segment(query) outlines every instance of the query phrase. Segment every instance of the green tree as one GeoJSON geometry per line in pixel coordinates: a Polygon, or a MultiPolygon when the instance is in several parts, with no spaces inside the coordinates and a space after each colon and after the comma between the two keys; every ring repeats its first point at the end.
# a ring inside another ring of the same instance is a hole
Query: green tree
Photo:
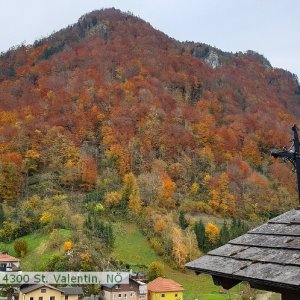
{"type": "Polygon", "coordinates": [[[163,277],[164,275],[164,265],[160,262],[155,261],[149,264],[148,269],[147,276],[149,281],[151,281],[158,277],[163,277]]]}
{"type": "Polygon", "coordinates": [[[185,229],[189,226],[189,224],[186,219],[183,211],[180,211],[179,214],[179,223],[180,227],[184,230],[185,229]]]}
{"type": "Polygon", "coordinates": [[[199,249],[204,252],[206,251],[206,242],[205,227],[202,221],[201,220],[195,224],[194,229],[194,233],[195,231],[198,247],[199,249]]]}
{"type": "Polygon", "coordinates": [[[0,202],[7,201],[15,201],[21,186],[21,172],[17,165],[13,163],[3,164],[0,161],[0,202]]]}
{"type": "Polygon", "coordinates": [[[65,256],[53,255],[49,260],[45,268],[45,271],[67,271],[68,269],[68,265],[67,267],[68,261],[68,256],[65,256]]]}
{"type": "Polygon", "coordinates": [[[220,239],[220,245],[223,245],[227,243],[230,239],[230,231],[226,222],[225,220],[221,228],[220,232],[220,236],[219,241],[220,239]]]}
{"type": "Polygon", "coordinates": [[[2,225],[2,224],[5,219],[4,212],[2,206],[2,204],[0,204],[0,225],[2,225]]]}
{"type": "Polygon", "coordinates": [[[247,232],[249,229],[248,225],[243,222],[239,219],[233,219],[231,223],[230,230],[230,238],[232,239],[241,235],[247,232]]]}
{"type": "Polygon", "coordinates": [[[9,241],[13,240],[18,236],[18,232],[19,228],[18,225],[12,222],[6,221],[4,221],[0,229],[0,241],[9,241]]]}

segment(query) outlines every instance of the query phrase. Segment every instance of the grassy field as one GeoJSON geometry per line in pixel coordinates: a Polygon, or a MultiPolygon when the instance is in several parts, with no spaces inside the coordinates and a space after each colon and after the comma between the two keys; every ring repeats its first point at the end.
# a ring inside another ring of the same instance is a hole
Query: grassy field
{"type": "MultiPolygon", "coordinates": [[[[129,264],[133,266],[140,267],[149,265],[153,261],[162,261],[162,258],[158,256],[150,246],[147,240],[134,224],[115,223],[114,228],[116,236],[116,244],[113,254],[114,258],[129,264]]],[[[172,279],[182,284],[185,289],[184,296],[185,300],[223,300],[228,299],[235,300],[240,299],[239,292],[243,289],[244,285],[239,285],[226,294],[222,288],[215,286],[212,281],[210,276],[203,275],[197,276],[192,272],[187,271],[185,273],[175,270],[165,264],[165,276],[172,279]]],[[[22,237],[28,244],[28,252],[26,256],[21,259],[21,266],[23,271],[35,271],[42,270],[44,266],[52,255],[58,254],[63,252],[63,242],[60,248],[50,249],[49,244],[50,234],[35,233],[22,237]]],[[[7,251],[10,255],[17,256],[13,248],[14,243],[0,243],[0,251],[7,251]]],[[[61,229],[58,233],[66,240],[71,237],[71,232],[67,230],[61,229]]],[[[279,300],[278,295],[274,295],[268,300],[279,300]]]]}
{"type": "MultiPolygon", "coordinates": [[[[131,265],[148,265],[153,261],[163,261],[153,250],[148,243],[147,239],[142,234],[134,224],[116,223],[114,228],[116,236],[116,246],[113,254],[115,258],[131,265]]],[[[173,269],[166,265],[165,266],[165,276],[172,279],[182,284],[185,289],[185,300],[192,300],[196,299],[201,300],[214,300],[237,299],[237,297],[240,286],[237,287],[227,294],[223,294],[222,288],[215,286],[212,281],[210,276],[201,275],[197,276],[192,272],[188,271],[185,273],[173,269]]]]}
{"type": "MultiPolygon", "coordinates": [[[[49,240],[50,234],[40,233],[32,233],[21,238],[27,241],[28,247],[28,252],[25,257],[21,259],[21,267],[23,271],[37,271],[42,269],[44,265],[45,265],[52,255],[58,254],[63,252],[63,244],[59,247],[55,249],[51,249],[49,246],[49,240]]],[[[11,256],[16,256],[13,246],[14,246],[14,242],[6,243],[0,242],[0,252],[7,251],[11,256]]],[[[71,233],[69,230],[61,229],[59,231],[59,235],[63,237],[64,240],[66,240],[70,237],[71,233]]]]}

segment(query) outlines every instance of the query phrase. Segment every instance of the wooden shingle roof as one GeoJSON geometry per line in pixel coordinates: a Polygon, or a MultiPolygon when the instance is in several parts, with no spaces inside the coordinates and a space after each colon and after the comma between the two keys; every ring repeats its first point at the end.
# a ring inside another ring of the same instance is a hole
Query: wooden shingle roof
{"type": "Polygon", "coordinates": [[[187,264],[186,267],[193,270],[197,273],[206,273],[212,275],[216,284],[219,284],[228,289],[242,281],[248,281],[251,286],[267,290],[277,291],[281,292],[282,289],[289,291],[300,291],[300,210],[291,210],[281,215],[237,238],[230,241],[225,245],[210,252],[206,255],[187,264]]]}

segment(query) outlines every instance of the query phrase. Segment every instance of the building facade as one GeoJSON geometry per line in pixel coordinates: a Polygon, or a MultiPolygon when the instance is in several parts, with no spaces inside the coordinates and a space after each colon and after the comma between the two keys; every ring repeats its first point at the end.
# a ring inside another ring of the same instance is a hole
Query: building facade
{"type": "Polygon", "coordinates": [[[110,284],[102,285],[103,297],[104,300],[147,300],[147,284],[139,280],[137,280],[130,278],[128,284],[110,284]]]}
{"type": "Polygon", "coordinates": [[[173,280],[165,278],[159,277],[148,283],[148,300],[183,300],[183,293],[184,289],[181,284],[180,284],[173,280]]]}
{"type": "Polygon", "coordinates": [[[1,272],[18,271],[20,270],[20,261],[19,259],[9,255],[5,253],[0,253],[0,270],[1,272]]]}
{"type": "Polygon", "coordinates": [[[19,296],[19,300],[78,300],[82,298],[83,296],[83,292],[81,287],[70,287],[56,288],[52,286],[48,285],[28,285],[30,286],[25,286],[20,288],[19,296]]]}

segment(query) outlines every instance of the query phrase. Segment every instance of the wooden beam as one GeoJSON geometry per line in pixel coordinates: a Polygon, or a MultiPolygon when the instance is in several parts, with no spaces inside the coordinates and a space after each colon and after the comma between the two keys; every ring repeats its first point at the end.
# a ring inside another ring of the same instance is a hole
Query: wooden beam
{"type": "Polygon", "coordinates": [[[222,277],[213,275],[212,277],[213,279],[214,284],[217,285],[222,286],[223,288],[227,290],[230,289],[241,282],[241,281],[229,278],[222,277]]]}
{"type": "Polygon", "coordinates": [[[258,284],[254,282],[249,282],[252,289],[253,288],[255,289],[269,291],[281,294],[281,300],[296,300],[300,299],[300,292],[288,290],[280,287],[272,286],[268,285],[258,284]]]}
{"type": "Polygon", "coordinates": [[[281,300],[293,300],[300,299],[300,292],[298,293],[282,293],[281,298],[281,300]]]}

